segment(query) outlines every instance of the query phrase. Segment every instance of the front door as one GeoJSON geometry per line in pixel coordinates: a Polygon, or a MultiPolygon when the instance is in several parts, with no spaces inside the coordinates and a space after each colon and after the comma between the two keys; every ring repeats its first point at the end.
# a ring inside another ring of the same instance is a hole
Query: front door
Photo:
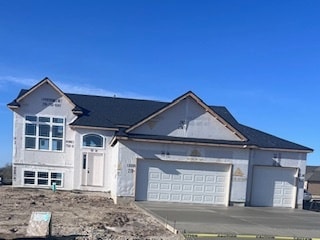
{"type": "Polygon", "coordinates": [[[98,153],[84,152],[82,156],[82,185],[89,186],[103,186],[104,167],[104,163],[103,158],[104,160],[104,156],[102,153],[98,153]]]}

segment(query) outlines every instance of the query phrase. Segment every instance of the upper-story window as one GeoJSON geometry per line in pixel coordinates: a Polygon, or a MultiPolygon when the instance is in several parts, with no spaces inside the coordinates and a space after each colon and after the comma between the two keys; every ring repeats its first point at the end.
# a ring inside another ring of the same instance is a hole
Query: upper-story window
{"type": "Polygon", "coordinates": [[[103,137],[99,136],[101,135],[93,134],[88,134],[83,136],[83,147],[93,147],[102,148],[103,146],[103,137]]]}
{"type": "Polygon", "coordinates": [[[25,116],[25,148],[28,149],[42,150],[51,151],[63,151],[64,127],[64,122],[65,124],[64,118],[53,117],[35,116],[25,116]]]}

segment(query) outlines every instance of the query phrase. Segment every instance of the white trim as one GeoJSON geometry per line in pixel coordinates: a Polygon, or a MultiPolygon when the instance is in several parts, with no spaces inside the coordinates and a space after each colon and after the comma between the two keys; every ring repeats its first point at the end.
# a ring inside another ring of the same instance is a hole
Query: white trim
{"type": "Polygon", "coordinates": [[[41,167],[63,168],[69,169],[67,168],[73,169],[74,167],[74,165],[65,166],[57,165],[53,165],[40,163],[36,164],[38,163],[25,163],[13,162],[13,165],[16,166],[29,166],[38,167],[42,168],[41,167]]]}
{"type": "Polygon", "coordinates": [[[88,132],[90,133],[81,134],[80,148],[85,149],[102,149],[100,150],[106,149],[106,141],[105,136],[97,133],[92,132],[88,132]],[[98,136],[102,138],[102,147],[86,146],[83,145],[83,140],[84,136],[86,136],[87,135],[94,135],[98,136]]]}
{"type": "Polygon", "coordinates": [[[99,127],[87,126],[75,125],[70,125],[69,124],[70,128],[74,128],[87,129],[91,129],[95,130],[93,129],[100,130],[107,130],[116,131],[120,130],[117,128],[113,128],[99,127]]]}
{"type": "Polygon", "coordinates": [[[169,143],[190,145],[207,146],[229,147],[234,148],[249,149],[253,149],[271,151],[294,152],[297,153],[310,153],[310,151],[308,150],[287,149],[275,148],[263,148],[253,145],[242,144],[236,145],[225,143],[226,144],[220,143],[211,143],[193,142],[174,140],[169,140],[149,139],[143,139],[131,137],[114,137],[116,138],[112,139],[111,144],[114,145],[115,141],[118,140],[131,141],[129,140],[140,142],[161,143],[169,143]]]}
{"type": "Polygon", "coordinates": [[[293,149],[277,148],[270,148],[260,147],[256,147],[257,149],[262,150],[275,151],[290,152],[294,152],[298,153],[296,152],[303,153],[311,153],[314,151],[312,150],[303,150],[293,149]]]}
{"type": "Polygon", "coordinates": [[[25,186],[45,187],[50,187],[51,185],[51,181],[54,179],[58,181],[61,181],[61,185],[55,185],[59,188],[64,188],[64,177],[65,173],[54,170],[42,169],[35,169],[25,168],[21,170],[22,178],[21,176],[22,181],[22,185],[25,186]],[[26,171],[33,172],[34,172],[35,176],[33,177],[25,177],[24,174],[26,171]],[[48,174],[48,178],[44,178],[38,177],[38,173],[40,172],[44,172],[48,174]],[[48,184],[46,185],[42,184],[38,184],[38,179],[47,180],[48,182],[48,184]],[[52,173],[61,174],[61,179],[59,178],[51,178],[51,175],[52,173]],[[25,179],[34,179],[34,184],[31,184],[25,183],[25,179]]]}
{"type": "MultiPolygon", "coordinates": [[[[140,142],[159,143],[164,143],[189,145],[208,146],[230,147],[235,148],[239,148],[244,149],[249,148],[246,144],[236,145],[229,144],[213,143],[212,143],[192,142],[176,140],[167,140],[149,139],[143,139],[131,137],[116,137],[116,140],[120,140],[131,141],[129,140],[140,142]]],[[[113,140],[112,144],[114,142],[113,140]]],[[[253,146],[252,148],[254,148],[253,146]]]]}
{"type": "Polygon", "coordinates": [[[27,151],[32,151],[51,152],[55,152],[60,153],[65,152],[65,148],[66,128],[66,118],[63,116],[43,115],[37,115],[25,114],[24,117],[23,122],[24,120],[23,129],[23,149],[27,151]],[[50,126],[49,137],[44,137],[39,135],[39,127],[41,124],[44,125],[48,124],[50,126]],[[52,134],[52,127],[54,126],[62,126],[63,128],[63,137],[61,138],[53,137],[52,134]],[[25,134],[26,128],[26,124],[28,123],[35,124],[36,126],[36,132],[35,136],[31,135],[27,135],[25,134]],[[40,138],[48,139],[49,141],[49,149],[40,149],[39,146],[39,142],[40,138]],[[53,150],[52,148],[53,140],[62,140],[62,149],[60,150],[53,150]],[[26,137],[35,138],[35,148],[27,148],[26,145],[26,137]],[[49,123],[45,122],[40,122],[39,119],[40,117],[49,118],[50,122],[49,123]],[[26,116],[35,117],[38,119],[36,121],[32,121],[26,120],[26,116]],[[63,123],[54,123],[53,120],[55,118],[63,119],[63,123]]]}

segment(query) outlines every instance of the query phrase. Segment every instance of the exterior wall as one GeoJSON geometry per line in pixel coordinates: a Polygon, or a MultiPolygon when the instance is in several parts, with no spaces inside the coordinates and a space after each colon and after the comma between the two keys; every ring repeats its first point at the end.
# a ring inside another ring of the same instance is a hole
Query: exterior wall
{"type": "Polygon", "coordinates": [[[74,150],[64,143],[64,148],[62,152],[42,151],[25,149],[24,144],[25,120],[26,115],[48,116],[61,117],[65,119],[65,140],[74,139],[74,135],[73,130],[68,127],[68,123],[72,122],[75,117],[71,111],[73,107],[69,101],[58,93],[50,85],[46,84],[41,87],[41,90],[35,91],[23,99],[20,104],[21,106],[14,113],[14,123],[13,162],[13,166],[16,167],[16,178],[13,179],[13,186],[22,186],[23,184],[21,177],[22,169],[49,169],[53,170],[55,169],[65,171],[64,180],[64,189],[72,189],[73,185],[73,169],[74,150]]]}
{"type": "Polygon", "coordinates": [[[250,157],[248,176],[248,189],[246,199],[247,199],[246,204],[250,206],[251,192],[252,186],[253,168],[255,165],[264,166],[270,166],[287,167],[294,168],[298,169],[299,175],[297,178],[296,186],[298,190],[297,195],[297,204],[299,208],[302,206],[303,196],[304,180],[306,164],[306,153],[290,152],[285,151],[259,150],[251,150],[250,157]]]}
{"type": "Polygon", "coordinates": [[[137,159],[141,158],[150,160],[151,161],[156,159],[160,160],[171,161],[198,162],[217,163],[231,164],[233,167],[232,172],[230,202],[233,203],[245,203],[246,192],[249,151],[246,149],[226,148],[206,147],[171,144],[163,144],[147,143],[127,141],[118,142],[119,148],[119,157],[117,187],[117,195],[120,196],[135,197],[135,175],[137,163],[137,159]]]}
{"type": "Polygon", "coordinates": [[[318,182],[308,181],[307,186],[308,192],[309,192],[314,196],[312,197],[317,197],[317,199],[319,195],[320,197],[320,183],[318,182]]]}
{"type": "MultiPolygon", "coordinates": [[[[24,183],[24,171],[43,171],[58,172],[63,174],[63,183],[61,187],[57,186],[57,189],[73,190],[72,182],[73,184],[73,168],[71,167],[52,167],[44,165],[24,164],[14,164],[13,167],[13,186],[17,187],[21,187],[25,186],[24,183]]],[[[49,188],[51,187],[45,186],[31,185],[27,185],[27,187],[32,188],[49,188]]]]}
{"type": "MultiPolygon", "coordinates": [[[[114,177],[115,168],[112,158],[113,149],[109,144],[114,134],[114,131],[108,131],[85,129],[72,129],[69,125],[77,117],[72,114],[73,105],[56,91],[49,84],[44,84],[21,101],[21,107],[14,112],[14,132],[13,155],[14,176],[13,181],[13,186],[24,186],[23,170],[38,171],[51,171],[63,173],[63,186],[60,188],[69,190],[76,189],[104,191],[110,191],[114,177]],[[25,115],[50,116],[65,118],[65,132],[63,150],[58,152],[33,150],[25,149],[24,144],[25,120],[25,115]],[[102,186],[82,186],[82,157],[83,153],[93,153],[103,153],[103,182],[102,186]],[[104,148],[87,148],[82,147],[82,139],[83,135],[91,133],[101,135],[104,140],[104,148]]],[[[40,187],[36,185],[33,187],[40,187]]]]}
{"type": "Polygon", "coordinates": [[[191,98],[188,98],[181,101],[181,102],[152,119],[143,125],[132,131],[134,133],[146,134],[155,135],[161,135],[179,137],[201,138],[206,139],[212,139],[235,140],[235,141],[240,140],[236,135],[227,128],[191,98]]]}
{"type": "Polygon", "coordinates": [[[111,197],[115,200],[113,201],[117,202],[118,190],[118,174],[122,173],[121,172],[121,165],[119,165],[119,145],[121,144],[116,144],[116,145],[112,147],[112,154],[110,170],[111,172],[110,178],[111,186],[111,197]]]}

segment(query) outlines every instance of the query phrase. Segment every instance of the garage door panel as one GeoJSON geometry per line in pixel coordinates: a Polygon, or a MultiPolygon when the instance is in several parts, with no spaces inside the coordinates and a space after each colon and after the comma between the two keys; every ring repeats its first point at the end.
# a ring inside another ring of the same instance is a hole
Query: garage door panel
{"type": "Polygon", "coordinates": [[[181,191],[182,190],[182,186],[178,184],[172,184],[172,191],[181,191]]]}
{"type": "Polygon", "coordinates": [[[222,204],[224,200],[224,198],[222,195],[221,197],[217,196],[215,200],[216,202],[222,204]]]}
{"type": "Polygon", "coordinates": [[[182,188],[184,192],[189,191],[191,192],[192,190],[192,185],[184,185],[186,184],[182,185],[182,188]]]}
{"type": "Polygon", "coordinates": [[[215,181],[215,180],[214,176],[206,176],[206,182],[209,183],[214,183],[215,181]]]}
{"type": "Polygon", "coordinates": [[[193,176],[189,174],[184,174],[183,176],[183,180],[186,181],[193,182],[193,176]]]}
{"type": "Polygon", "coordinates": [[[227,205],[229,192],[230,165],[203,163],[170,162],[154,160],[139,160],[137,165],[136,186],[136,200],[162,201],[181,202],[207,203],[216,204],[222,204],[227,205]]]}
{"type": "Polygon", "coordinates": [[[200,193],[204,192],[204,186],[202,185],[195,185],[194,188],[194,192],[202,192],[200,193]]]}
{"type": "Polygon", "coordinates": [[[156,200],[159,199],[159,194],[155,193],[148,193],[148,199],[152,200],[156,200]]]}
{"type": "Polygon", "coordinates": [[[173,175],[172,178],[173,181],[181,181],[182,179],[182,175],[173,175]]]}
{"type": "Polygon", "coordinates": [[[204,176],[200,175],[195,175],[195,180],[193,181],[197,182],[201,182],[201,183],[205,182],[204,179],[205,179],[204,176]]]}
{"type": "Polygon", "coordinates": [[[160,180],[160,173],[152,172],[150,172],[150,179],[156,180],[160,180]]]}
{"type": "Polygon", "coordinates": [[[213,196],[204,196],[204,203],[212,203],[214,200],[213,196]]]}
{"type": "Polygon", "coordinates": [[[171,180],[171,175],[164,173],[162,174],[161,175],[161,179],[165,181],[171,180]]]}
{"type": "Polygon", "coordinates": [[[284,207],[289,207],[294,208],[296,199],[295,174],[298,171],[294,168],[268,167],[265,166],[255,166],[253,172],[253,177],[251,199],[251,205],[256,206],[284,207]]]}
{"type": "Polygon", "coordinates": [[[163,190],[167,191],[170,190],[170,184],[166,183],[161,183],[160,186],[160,191],[163,190]]]}
{"type": "Polygon", "coordinates": [[[216,188],[215,192],[220,193],[225,193],[225,188],[223,187],[216,187],[216,188]]]}
{"type": "Polygon", "coordinates": [[[190,194],[182,194],[182,201],[187,202],[191,202],[192,200],[192,195],[190,194]]]}
{"type": "Polygon", "coordinates": [[[150,189],[153,190],[159,190],[160,188],[159,184],[157,183],[150,183],[149,186],[150,189]]]}
{"type": "Polygon", "coordinates": [[[214,186],[212,185],[206,185],[205,188],[205,193],[208,194],[213,194],[214,192],[214,186]]]}

